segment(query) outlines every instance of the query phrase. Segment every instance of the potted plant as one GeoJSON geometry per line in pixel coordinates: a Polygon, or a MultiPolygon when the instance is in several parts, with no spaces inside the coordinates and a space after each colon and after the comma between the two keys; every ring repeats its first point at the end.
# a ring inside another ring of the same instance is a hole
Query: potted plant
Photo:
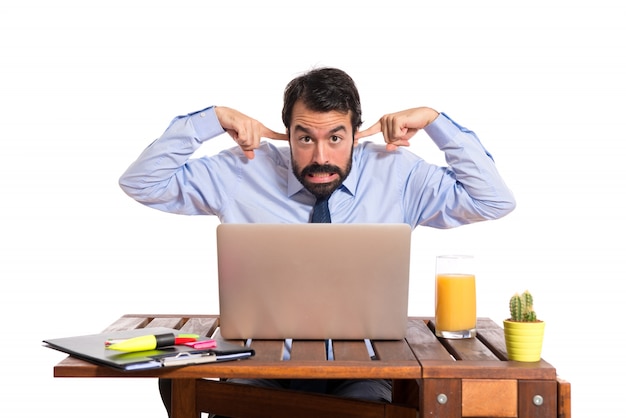
{"type": "Polygon", "coordinates": [[[511,297],[509,304],[510,314],[510,318],[504,321],[504,333],[507,352],[509,360],[525,362],[535,362],[540,360],[545,326],[545,322],[538,320],[533,307],[533,298],[529,291],[527,290],[521,294],[517,293],[511,297]]]}

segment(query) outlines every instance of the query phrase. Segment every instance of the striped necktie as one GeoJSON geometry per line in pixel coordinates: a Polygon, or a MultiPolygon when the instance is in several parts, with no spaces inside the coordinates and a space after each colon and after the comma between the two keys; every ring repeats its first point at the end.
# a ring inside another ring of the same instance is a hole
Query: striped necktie
{"type": "Polygon", "coordinates": [[[313,211],[311,219],[311,223],[331,223],[331,219],[328,204],[328,200],[330,196],[322,197],[317,199],[313,208],[313,211]]]}

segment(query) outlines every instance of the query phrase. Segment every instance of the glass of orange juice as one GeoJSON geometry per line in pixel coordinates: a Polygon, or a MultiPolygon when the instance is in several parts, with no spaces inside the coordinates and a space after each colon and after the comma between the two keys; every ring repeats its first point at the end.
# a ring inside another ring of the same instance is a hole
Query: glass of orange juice
{"type": "Polygon", "coordinates": [[[439,337],[454,339],[473,338],[476,334],[476,290],[474,266],[474,257],[467,255],[442,255],[436,257],[436,288],[435,311],[435,334],[439,337]]]}

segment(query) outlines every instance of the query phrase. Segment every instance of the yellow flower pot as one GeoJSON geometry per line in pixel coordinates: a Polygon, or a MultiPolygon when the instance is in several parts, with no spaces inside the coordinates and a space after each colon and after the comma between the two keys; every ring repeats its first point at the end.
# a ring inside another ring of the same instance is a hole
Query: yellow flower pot
{"type": "Polygon", "coordinates": [[[504,330],[505,342],[509,360],[524,362],[535,362],[541,360],[541,355],[544,331],[545,327],[545,322],[541,321],[535,322],[519,322],[504,320],[504,330]]]}

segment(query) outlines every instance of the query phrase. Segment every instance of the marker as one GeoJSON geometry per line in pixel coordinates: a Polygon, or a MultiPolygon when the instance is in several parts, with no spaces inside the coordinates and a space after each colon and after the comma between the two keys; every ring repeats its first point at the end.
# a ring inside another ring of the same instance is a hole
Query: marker
{"type": "Polygon", "coordinates": [[[167,334],[149,335],[136,337],[123,340],[110,340],[104,343],[107,349],[128,352],[146,351],[194,341],[197,340],[198,336],[194,334],[182,334],[178,336],[172,333],[167,334]]]}
{"type": "Polygon", "coordinates": [[[199,341],[187,342],[183,344],[190,347],[191,347],[195,349],[204,349],[215,348],[217,347],[217,343],[214,339],[211,339],[207,340],[199,341]]]}

